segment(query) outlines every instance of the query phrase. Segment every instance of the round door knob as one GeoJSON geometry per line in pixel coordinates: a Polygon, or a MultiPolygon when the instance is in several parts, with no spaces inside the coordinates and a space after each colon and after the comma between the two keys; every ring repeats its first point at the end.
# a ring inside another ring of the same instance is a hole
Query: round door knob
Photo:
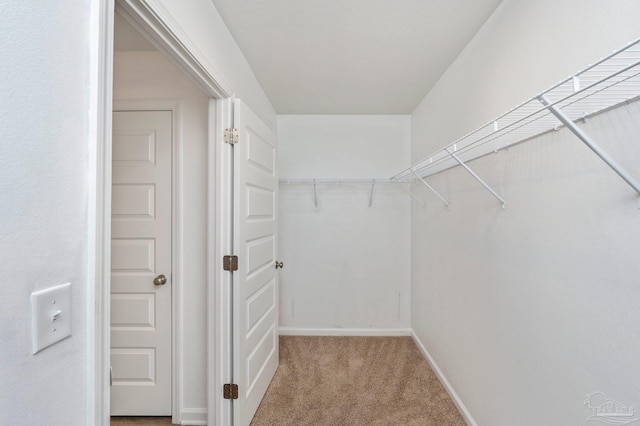
{"type": "Polygon", "coordinates": [[[161,274],[156,277],[153,282],[154,282],[154,285],[158,286],[163,285],[167,283],[167,279],[165,275],[161,274]]]}
{"type": "Polygon", "coordinates": [[[276,261],[275,263],[275,267],[276,269],[280,269],[283,268],[284,265],[282,261],[276,261]]]}

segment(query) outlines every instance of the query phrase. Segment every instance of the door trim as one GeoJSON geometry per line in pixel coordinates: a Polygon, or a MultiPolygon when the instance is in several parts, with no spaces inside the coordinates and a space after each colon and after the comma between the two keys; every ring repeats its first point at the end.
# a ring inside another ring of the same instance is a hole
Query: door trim
{"type": "Polygon", "coordinates": [[[90,116],[91,123],[90,136],[95,142],[90,141],[90,154],[89,187],[96,191],[88,191],[88,234],[87,319],[87,406],[86,423],[104,426],[109,425],[110,403],[110,324],[111,204],[112,124],[113,66],[114,0],[100,0],[93,3],[91,29],[95,52],[91,62],[91,86],[96,91],[92,93],[90,116]]]}
{"type": "Polygon", "coordinates": [[[181,162],[180,153],[183,145],[182,134],[182,111],[181,102],[177,100],[113,100],[113,111],[172,111],[171,178],[171,268],[172,272],[171,305],[171,350],[172,354],[171,367],[171,409],[173,422],[179,420],[182,404],[181,398],[183,394],[182,363],[184,347],[181,333],[182,327],[182,307],[181,287],[183,282],[182,241],[182,214],[183,208],[182,204],[181,183],[184,179],[183,173],[180,166],[181,162]]]}
{"type": "MultiPolygon", "coordinates": [[[[110,301],[111,182],[111,172],[113,80],[113,51],[114,17],[116,3],[123,16],[132,18],[141,32],[148,35],[155,47],[196,83],[212,100],[229,98],[231,94],[230,86],[223,82],[217,70],[205,67],[195,55],[197,51],[180,27],[156,0],[98,0],[91,5],[91,78],[90,129],[89,188],[96,191],[88,190],[88,225],[87,316],[87,387],[88,391],[86,416],[87,424],[106,426],[110,425],[110,301]]],[[[212,396],[221,385],[222,378],[211,365],[212,359],[223,356],[221,336],[216,330],[219,316],[210,311],[219,311],[222,301],[209,291],[208,301],[215,301],[207,306],[208,318],[207,338],[214,347],[214,353],[209,352],[209,360],[207,391],[212,396]]],[[[229,102],[218,102],[218,112],[209,115],[209,129],[217,129],[217,114],[231,114],[224,109],[232,107],[229,102]]],[[[221,425],[216,405],[209,396],[208,405],[209,419],[216,412],[216,421],[210,425],[221,425]]],[[[207,247],[220,247],[218,234],[212,233],[218,226],[208,228],[208,239],[217,243],[210,243],[207,247]]],[[[213,157],[210,149],[208,166],[212,177],[217,169],[217,159],[213,157]]],[[[209,142],[209,146],[219,146],[222,142],[220,132],[216,130],[209,142]]],[[[207,278],[208,288],[219,288],[218,276],[212,274],[207,278]]],[[[219,182],[215,182],[215,186],[209,186],[208,197],[216,200],[219,182]]],[[[216,205],[209,202],[208,216],[217,222],[216,205]]],[[[213,262],[218,256],[213,252],[208,254],[209,272],[213,262]]]]}
{"type": "Polygon", "coordinates": [[[167,10],[158,1],[146,0],[116,0],[116,6],[123,17],[142,34],[162,53],[187,76],[205,93],[212,98],[220,99],[230,97],[232,92],[229,85],[224,81],[218,71],[209,64],[208,70],[194,54],[198,49],[189,39],[167,10]]]}
{"type": "Polygon", "coordinates": [[[232,177],[233,166],[232,147],[224,142],[224,128],[232,127],[233,113],[233,100],[229,98],[215,100],[215,109],[210,106],[210,121],[215,120],[216,126],[210,126],[210,139],[216,146],[209,150],[209,164],[216,164],[209,169],[209,210],[216,215],[209,215],[208,227],[209,236],[216,236],[208,241],[209,256],[208,267],[208,288],[214,290],[208,292],[208,305],[216,308],[208,310],[208,378],[207,382],[208,400],[208,424],[212,426],[226,426],[232,423],[232,410],[231,401],[223,399],[223,383],[231,383],[232,371],[232,300],[233,284],[231,274],[225,272],[222,263],[223,255],[231,254],[233,230],[232,177]]]}

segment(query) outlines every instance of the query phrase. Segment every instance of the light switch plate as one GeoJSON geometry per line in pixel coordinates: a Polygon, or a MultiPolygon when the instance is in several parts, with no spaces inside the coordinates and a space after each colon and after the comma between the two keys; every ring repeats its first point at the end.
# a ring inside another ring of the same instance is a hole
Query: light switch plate
{"type": "Polygon", "coordinates": [[[57,342],[71,336],[71,308],[70,283],[66,283],[31,293],[32,311],[32,353],[35,354],[57,342]]]}

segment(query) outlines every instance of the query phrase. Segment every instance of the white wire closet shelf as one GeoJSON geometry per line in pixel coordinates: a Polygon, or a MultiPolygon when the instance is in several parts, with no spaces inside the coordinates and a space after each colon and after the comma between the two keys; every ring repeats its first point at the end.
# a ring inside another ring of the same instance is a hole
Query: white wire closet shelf
{"type": "Polygon", "coordinates": [[[598,155],[631,186],[640,194],[640,185],[592,141],[574,122],[604,111],[620,104],[636,100],[640,95],[640,38],[619,50],[560,82],[477,129],[452,142],[392,177],[391,180],[405,180],[418,177],[424,184],[424,178],[454,166],[461,165],[468,171],[504,205],[505,201],[467,167],[466,163],[483,155],[506,148],[546,132],[566,126],[598,155]]]}
{"type": "MultiPolygon", "coordinates": [[[[376,184],[392,184],[411,183],[413,180],[384,178],[283,178],[279,179],[279,184],[292,184],[313,185],[313,199],[315,207],[318,208],[317,185],[326,184],[330,185],[345,184],[366,184],[370,185],[370,192],[368,206],[372,208],[374,188],[376,184]]],[[[403,186],[406,191],[424,205],[421,200],[414,195],[409,189],[403,186]]]]}
{"type": "Polygon", "coordinates": [[[280,178],[278,183],[285,184],[355,184],[388,183],[404,183],[408,180],[385,178],[280,178]]]}

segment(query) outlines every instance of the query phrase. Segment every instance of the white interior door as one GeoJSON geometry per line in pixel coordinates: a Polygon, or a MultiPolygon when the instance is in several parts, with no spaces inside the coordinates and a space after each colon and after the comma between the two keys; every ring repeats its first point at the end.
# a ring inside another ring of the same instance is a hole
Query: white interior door
{"type": "Polygon", "coordinates": [[[239,132],[239,141],[234,148],[234,252],[239,257],[238,270],[234,275],[234,380],[238,387],[238,398],[234,403],[234,426],[249,425],[279,364],[278,335],[278,286],[275,264],[277,253],[277,207],[278,185],[276,169],[276,135],[256,115],[237,99],[234,105],[234,126],[239,132]]]}
{"type": "Polygon", "coordinates": [[[172,111],[122,111],[113,113],[112,242],[111,305],[111,360],[113,383],[111,389],[111,415],[171,415],[171,235],[171,181],[172,111]]]}

